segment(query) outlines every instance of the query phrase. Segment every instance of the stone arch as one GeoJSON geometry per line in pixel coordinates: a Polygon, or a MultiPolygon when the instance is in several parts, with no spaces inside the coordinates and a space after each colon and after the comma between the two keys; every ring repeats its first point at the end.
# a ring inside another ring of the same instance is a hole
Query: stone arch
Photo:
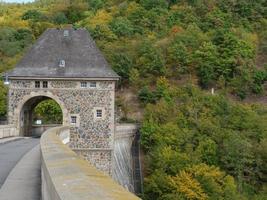
{"type": "Polygon", "coordinates": [[[64,102],[60,100],[57,96],[52,93],[48,91],[37,91],[39,92],[34,91],[29,94],[24,96],[18,103],[16,108],[14,111],[14,117],[16,122],[17,132],[18,130],[18,135],[21,135],[21,113],[25,105],[30,101],[36,98],[41,98],[41,97],[45,98],[52,99],[57,102],[60,107],[62,111],[62,115],[63,119],[62,122],[64,126],[68,126],[69,124],[69,120],[70,116],[68,111],[66,107],[64,102]]]}

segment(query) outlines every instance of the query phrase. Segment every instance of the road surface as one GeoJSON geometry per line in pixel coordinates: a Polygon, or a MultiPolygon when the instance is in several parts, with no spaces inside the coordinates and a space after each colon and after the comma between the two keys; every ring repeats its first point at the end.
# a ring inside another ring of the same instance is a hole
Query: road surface
{"type": "Polygon", "coordinates": [[[4,183],[7,178],[9,174],[16,165],[24,155],[32,149],[37,145],[39,144],[39,139],[35,138],[26,138],[28,139],[23,139],[9,142],[9,143],[0,144],[0,190],[4,183]]]}

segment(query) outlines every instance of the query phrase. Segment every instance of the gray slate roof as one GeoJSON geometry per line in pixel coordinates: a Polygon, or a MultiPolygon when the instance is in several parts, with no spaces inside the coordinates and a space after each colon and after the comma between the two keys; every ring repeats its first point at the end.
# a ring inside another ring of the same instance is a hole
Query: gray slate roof
{"type": "Polygon", "coordinates": [[[75,30],[70,28],[68,29],[49,29],[45,31],[37,41],[16,66],[9,74],[10,77],[17,77],[60,78],[94,78],[117,79],[120,77],[112,70],[86,29],[79,29],[75,30]],[[65,60],[65,67],[59,67],[60,60],[65,60]],[[69,36],[64,38],[64,30],[69,30],[69,36]]]}

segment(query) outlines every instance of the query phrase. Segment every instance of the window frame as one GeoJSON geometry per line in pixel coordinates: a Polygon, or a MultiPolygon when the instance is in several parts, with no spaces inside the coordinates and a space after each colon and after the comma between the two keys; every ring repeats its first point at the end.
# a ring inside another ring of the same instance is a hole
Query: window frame
{"type": "Polygon", "coordinates": [[[97,88],[97,82],[96,81],[92,81],[89,83],[89,87],[92,88],[97,88]]]}
{"type": "Polygon", "coordinates": [[[93,117],[94,121],[103,120],[106,118],[105,108],[100,106],[101,107],[94,107],[93,112],[93,117]],[[103,113],[102,114],[100,117],[99,112],[99,111],[103,113]]]}
{"type": "Polygon", "coordinates": [[[72,125],[76,125],[77,123],[77,116],[73,115],[70,117],[70,122],[72,125]],[[73,120],[74,118],[75,122],[73,120]]]}
{"type": "Polygon", "coordinates": [[[79,114],[70,114],[69,121],[70,125],[73,127],[79,127],[80,125],[80,118],[79,114]]]}
{"type": "Polygon", "coordinates": [[[40,89],[41,87],[41,81],[35,81],[35,88],[40,89]]]}
{"type": "Polygon", "coordinates": [[[96,118],[99,119],[103,118],[103,109],[96,109],[96,118]]]}
{"type": "Polygon", "coordinates": [[[48,88],[48,81],[43,81],[42,84],[43,89],[44,88],[48,88]]]}
{"type": "Polygon", "coordinates": [[[80,83],[80,87],[83,88],[87,88],[88,87],[88,83],[85,81],[81,81],[80,83]]]}

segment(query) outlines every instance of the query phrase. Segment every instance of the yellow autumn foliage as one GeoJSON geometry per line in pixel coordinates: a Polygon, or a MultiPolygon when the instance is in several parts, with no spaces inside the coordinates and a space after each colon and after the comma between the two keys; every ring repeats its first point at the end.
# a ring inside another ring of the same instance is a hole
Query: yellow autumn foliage
{"type": "Polygon", "coordinates": [[[105,25],[109,23],[112,19],[112,17],[111,13],[110,13],[105,10],[99,10],[94,17],[90,18],[92,17],[85,19],[85,20],[90,27],[94,28],[98,25],[105,25]]]}
{"type": "Polygon", "coordinates": [[[183,171],[180,172],[179,175],[170,178],[170,183],[177,193],[180,193],[184,195],[187,199],[192,200],[204,200],[208,199],[208,197],[203,190],[200,183],[194,178],[192,174],[187,172],[183,170],[183,171]]]}

